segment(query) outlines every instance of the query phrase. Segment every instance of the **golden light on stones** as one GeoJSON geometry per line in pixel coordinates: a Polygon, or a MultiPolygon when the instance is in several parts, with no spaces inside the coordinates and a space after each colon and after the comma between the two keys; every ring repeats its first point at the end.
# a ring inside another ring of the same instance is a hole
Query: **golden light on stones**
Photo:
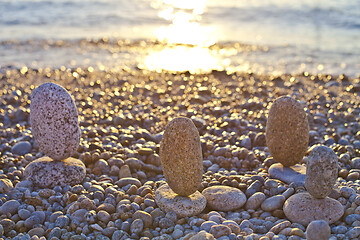
{"type": "Polygon", "coordinates": [[[159,13],[159,17],[170,22],[168,26],[162,26],[154,30],[154,34],[159,41],[166,44],[164,48],[160,50],[151,52],[145,59],[143,63],[139,67],[159,72],[163,71],[178,72],[188,71],[191,73],[208,72],[214,69],[223,70],[221,67],[222,63],[208,47],[216,43],[215,31],[212,27],[200,25],[200,21],[206,8],[206,0],[192,1],[188,0],[184,1],[180,0],[163,0],[158,2],[154,7],[161,9],[159,13]]]}

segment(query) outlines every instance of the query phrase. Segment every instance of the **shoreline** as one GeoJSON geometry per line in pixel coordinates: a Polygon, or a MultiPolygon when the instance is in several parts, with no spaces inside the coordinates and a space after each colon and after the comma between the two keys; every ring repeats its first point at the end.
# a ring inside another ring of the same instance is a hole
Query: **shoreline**
{"type": "MultiPolygon", "coordinates": [[[[29,239],[32,234],[34,239],[55,237],[62,239],[124,239],[127,235],[134,240],[142,237],[162,239],[180,238],[189,239],[192,233],[200,232],[213,213],[208,207],[199,215],[188,218],[173,218],[160,211],[154,200],[154,192],[164,180],[159,160],[159,144],[165,127],[174,117],[185,116],[192,119],[200,134],[204,169],[201,190],[213,185],[228,185],[239,189],[245,193],[256,180],[262,184],[258,190],[268,197],[280,194],[292,188],[294,194],[305,191],[304,186],[277,181],[271,186],[268,170],[274,162],[264,142],[265,125],[270,105],[279,96],[290,95],[305,105],[310,127],[310,146],[322,144],[332,148],[339,158],[339,174],[332,198],[339,200],[345,210],[345,216],[331,225],[332,239],[359,236],[352,232],[360,227],[357,217],[346,217],[355,214],[360,216],[360,195],[359,166],[356,159],[360,157],[360,87],[359,78],[353,78],[342,75],[281,75],[236,73],[228,74],[223,71],[213,71],[209,74],[171,73],[158,73],[140,70],[101,71],[77,68],[71,69],[22,69],[0,71],[0,107],[0,154],[1,178],[0,206],[11,200],[15,200],[20,204],[14,212],[0,216],[4,239],[29,239]],[[49,190],[47,195],[35,186],[16,183],[23,182],[22,173],[27,164],[41,156],[31,135],[29,120],[29,109],[31,91],[40,84],[49,81],[59,84],[66,88],[74,98],[78,110],[81,129],[81,138],[79,150],[73,157],[80,159],[86,164],[87,170],[85,181],[82,185],[59,187],[49,190]],[[152,218],[151,225],[138,234],[131,233],[132,217],[136,211],[146,211],[152,218]],[[141,186],[118,186],[116,182],[130,173],[120,168],[127,165],[132,177],[140,180],[141,186]],[[14,146],[21,142],[28,142],[31,146],[30,150],[17,155],[14,146]],[[85,212],[80,218],[70,209],[76,204],[85,212]],[[40,215],[42,221],[30,223],[28,217],[40,215]],[[126,160],[131,158],[137,159],[132,162],[126,160]],[[112,207],[106,208],[109,203],[112,207]]],[[[268,213],[260,208],[247,210],[243,207],[235,211],[228,212],[218,211],[218,225],[227,220],[234,221],[237,228],[221,239],[234,239],[249,236],[253,239],[259,239],[269,233],[271,228],[286,219],[282,207],[268,213]]],[[[271,239],[303,239],[306,226],[292,222],[289,227],[297,230],[273,234],[271,239]]]]}

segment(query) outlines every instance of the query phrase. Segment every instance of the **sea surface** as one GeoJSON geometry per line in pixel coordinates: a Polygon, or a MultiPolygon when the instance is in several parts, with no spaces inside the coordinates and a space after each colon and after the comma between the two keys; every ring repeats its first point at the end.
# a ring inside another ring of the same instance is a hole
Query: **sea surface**
{"type": "Polygon", "coordinates": [[[264,72],[278,74],[307,72],[311,73],[344,74],[357,77],[360,73],[360,0],[354,0],[220,0],[60,0],[0,0],[0,69],[30,67],[34,68],[53,67],[91,67],[105,70],[112,69],[137,68],[158,71],[189,71],[193,73],[200,73],[215,70],[264,72]]]}

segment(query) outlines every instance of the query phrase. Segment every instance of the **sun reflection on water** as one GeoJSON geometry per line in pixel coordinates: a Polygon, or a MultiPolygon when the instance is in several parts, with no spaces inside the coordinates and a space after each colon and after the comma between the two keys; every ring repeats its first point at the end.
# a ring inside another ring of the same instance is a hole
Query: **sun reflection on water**
{"type": "Polygon", "coordinates": [[[174,72],[178,72],[188,71],[192,73],[197,73],[208,72],[214,69],[221,70],[222,66],[220,59],[208,48],[216,43],[215,30],[213,27],[200,24],[202,16],[206,9],[206,0],[159,0],[155,7],[159,8],[158,16],[163,19],[169,21],[169,25],[160,27],[155,29],[154,33],[158,41],[164,44],[164,48],[159,51],[153,51],[144,60],[144,67],[150,70],[159,72],[164,70],[174,72]]]}

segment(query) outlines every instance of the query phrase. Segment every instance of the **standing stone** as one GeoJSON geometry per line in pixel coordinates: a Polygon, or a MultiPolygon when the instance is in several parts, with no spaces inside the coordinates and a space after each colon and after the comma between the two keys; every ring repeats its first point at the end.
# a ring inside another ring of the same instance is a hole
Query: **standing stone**
{"type": "Polygon", "coordinates": [[[172,120],[166,127],[160,146],[160,156],[163,172],[167,182],[171,189],[176,193],[182,196],[188,196],[195,192],[200,187],[203,169],[202,160],[202,152],[199,134],[193,122],[189,118],[179,117],[172,120]]]}
{"type": "Polygon", "coordinates": [[[78,149],[80,138],[80,131],[78,121],[78,113],[74,101],[68,92],[62,87],[53,83],[44,83],[34,90],[31,97],[30,114],[32,133],[40,150],[49,157],[55,160],[62,160],[71,156],[78,149]]]}
{"type": "Polygon", "coordinates": [[[270,152],[274,159],[285,166],[291,166],[300,162],[305,154],[309,143],[309,129],[307,116],[302,105],[296,100],[288,96],[283,96],[276,99],[270,109],[267,121],[266,130],[266,142],[270,152]]]}
{"type": "Polygon", "coordinates": [[[309,155],[306,166],[306,174],[305,185],[307,190],[313,197],[318,198],[324,198],[330,194],[338,176],[338,158],[335,152],[331,148],[324,146],[315,146],[309,155]]]}
{"type": "Polygon", "coordinates": [[[314,220],[316,221],[312,221],[308,226],[306,230],[306,239],[309,240],[327,240],[330,238],[331,234],[331,229],[327,222],[323,220],[314,220]]]}

